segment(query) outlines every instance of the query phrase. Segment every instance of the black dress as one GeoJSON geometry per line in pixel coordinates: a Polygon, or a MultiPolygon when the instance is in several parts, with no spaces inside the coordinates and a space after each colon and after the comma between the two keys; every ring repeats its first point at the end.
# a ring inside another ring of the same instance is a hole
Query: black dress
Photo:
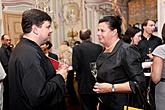
{"type": "MultiPolygon", "coordinates": [[[[138,51],[135,50],[134,47],[125,43],[121,40],[116,44],[116,45],[114,49],[111,53],[103,53],[98,57],[97,61],[98,77],[97,76],[98,82],[104,83],[103,82],[114,84],[123,83],[129,81],[135,81],[139,83],[142,90],[146,89],[145,88],[145,79],[143,71],[141,64],[141,57],[138,51]]],[[[125,106],[128,102],[128,93],[108,93],[104,94],[100,94],[100,98],[102,99],[103,103],[100,103],[100,110],[123,110],[124,104],[125,106]]],[[[134,87],[130,82],[131,89],[135,88],[134,87]]]]}

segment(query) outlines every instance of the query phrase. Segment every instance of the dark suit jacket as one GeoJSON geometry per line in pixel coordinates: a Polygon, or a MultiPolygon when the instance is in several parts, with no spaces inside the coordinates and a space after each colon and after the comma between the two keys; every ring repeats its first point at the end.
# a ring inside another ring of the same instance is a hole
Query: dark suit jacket
{"type": "Polygon", "coordinates": [[[65,82],[61,75],[57,74],[56,73],[53,68],[49,60],[39,46],[34,42],[25,38],[22,38],[18,45],[15,48],[12,54],[11,53],[11,58],[9,61],[9,74],[8,72],[9,80],[9,105],[10,109],[8,110],[65,110],[64,105],[65,107],[65,103],[63,99],[65,98],[65,82]]]}
{"type": "Polygon", "coordinates": [[[48,56],[58,61],[58,56],[55,54],[50,52],[49,51],[48,56]]]}
{"type": "Polygon", "coordinates": [[[92,62],[96,62],[96,60],[99,55],[102,51],[103,49],[100,45],[92,43],[93,42],[88,41],[84,41],[84,42],[80,44],[75,46],[74,48],[73,46],[73,51],[72,60],[73,68],[76,72],[76,73],[78,80],[78,86],[80,94],[88,94],[93,93],[93,89],[92,91],[95,81],[94,76],[93,78],[91,71],[90,73],[90,68],[89,63],[92,62]]]}
{"type": "Polygon", "coordinates": [[[12,52],[11,49],[8,48],[4,45],[2,45],[0,49],[0,60],[4,69],[6,73],[7,75],[8,73],[8,64],[11,52],[12,52]]]}

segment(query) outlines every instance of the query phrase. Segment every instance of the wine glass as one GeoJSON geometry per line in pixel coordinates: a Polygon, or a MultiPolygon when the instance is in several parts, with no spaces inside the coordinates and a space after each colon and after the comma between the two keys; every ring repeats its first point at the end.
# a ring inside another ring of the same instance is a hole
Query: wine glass
{"type": "MultiPolygon", "coordinates": [[[[95,79],[96,82],[97,80],[97,67],[96,62],[91,62],[90,64],[89,62],[91,72],[95,79]]],[[[103,102],[99,96],[98,99],[102,104],[103,102]]]]}
{"type": "Polygon", "coordinates": [[[97,82],[97,69],[96,62],[91,62],[90,64],[90,68],[91,72],[97,82]]]}

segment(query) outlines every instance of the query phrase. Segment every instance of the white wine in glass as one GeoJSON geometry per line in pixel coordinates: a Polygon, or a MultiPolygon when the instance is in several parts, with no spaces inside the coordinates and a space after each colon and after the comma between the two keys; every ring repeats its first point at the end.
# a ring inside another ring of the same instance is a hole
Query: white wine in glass
{"type": "Polygon", "coordinates": [[[90,68],[91,72],[97,82],[97,69],[96,62],[91,62],[90,64],[90,68]]]}
{"type": "MultiPolygon", "coordinates": [[[[96,82],[97,80],[97,67],[96,62],[91,62],[90,64],[90,68],[91,72],[95,79],[96,82]]],[[[102,104],[103,102],[99,96],[98,99],[102,104]]]]}

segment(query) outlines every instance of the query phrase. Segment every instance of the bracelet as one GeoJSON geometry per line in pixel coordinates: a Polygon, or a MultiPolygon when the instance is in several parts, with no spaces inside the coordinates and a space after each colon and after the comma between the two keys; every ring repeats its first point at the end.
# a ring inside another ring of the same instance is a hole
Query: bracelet
{"type": "Polygon", "coordinates": [[[111,91],[114,92],[116,91],[114,84],[112,84],[112,88],[111,91]]]}

